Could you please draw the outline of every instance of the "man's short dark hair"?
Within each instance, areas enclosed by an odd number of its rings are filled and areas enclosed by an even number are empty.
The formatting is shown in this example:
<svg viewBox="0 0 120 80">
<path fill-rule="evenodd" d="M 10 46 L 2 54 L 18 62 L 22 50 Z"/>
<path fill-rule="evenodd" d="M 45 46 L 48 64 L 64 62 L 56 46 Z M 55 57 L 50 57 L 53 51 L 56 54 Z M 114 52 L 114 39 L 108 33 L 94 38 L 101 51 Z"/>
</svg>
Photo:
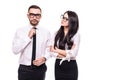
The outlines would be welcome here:
<svg viewBox="0 0 120 80">
<path fill-rule="evenodd" d="M 38 10 L 42 11 L 40 7 L 36 5 L 31 5 L 28 9 L 28 13 L 31 8 L 40 9 Z"/>
</svg>

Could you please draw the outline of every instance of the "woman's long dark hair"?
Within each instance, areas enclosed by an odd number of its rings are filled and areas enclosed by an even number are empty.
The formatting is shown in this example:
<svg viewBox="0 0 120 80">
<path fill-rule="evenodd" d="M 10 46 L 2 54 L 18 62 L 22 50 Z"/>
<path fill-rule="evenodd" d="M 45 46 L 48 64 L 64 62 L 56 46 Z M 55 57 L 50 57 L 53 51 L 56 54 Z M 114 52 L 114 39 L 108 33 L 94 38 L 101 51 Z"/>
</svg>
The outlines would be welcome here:
<svg viewBox="0 0 120 80">
<path fill-rule="evenodd" d="M 64 28 L 65 27 L 61 26 L 57 33 L 55 37 L 55 40 L 54 47 L 59 47 L 57 48 L 61 49 L 65 50 L 65 48 L 67 44 L 67 49 L 71 49 L 73 44 L 73 41 L 70 39 L 77 33 L 79 26 L 79 21 L 78 17 L 76 13 L 72 11 L 67 11 L 63 14 L 67 13 L 68 15 L 68 32 L 66 36 L 64 34 Z"/>
</svg>

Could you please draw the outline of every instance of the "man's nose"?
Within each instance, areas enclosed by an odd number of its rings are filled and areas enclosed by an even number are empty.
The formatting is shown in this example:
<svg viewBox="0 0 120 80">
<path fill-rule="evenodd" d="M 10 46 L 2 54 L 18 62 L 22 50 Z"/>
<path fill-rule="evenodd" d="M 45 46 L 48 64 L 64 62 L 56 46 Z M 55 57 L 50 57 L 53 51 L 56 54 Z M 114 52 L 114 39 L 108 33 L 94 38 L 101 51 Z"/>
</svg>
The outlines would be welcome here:
<svg viewBox="0 0 120 80">
<path fill-rule="evenodd" d="M 36 16 L 33 16 L 33 19 L 36 19 Z"/>
</svg>

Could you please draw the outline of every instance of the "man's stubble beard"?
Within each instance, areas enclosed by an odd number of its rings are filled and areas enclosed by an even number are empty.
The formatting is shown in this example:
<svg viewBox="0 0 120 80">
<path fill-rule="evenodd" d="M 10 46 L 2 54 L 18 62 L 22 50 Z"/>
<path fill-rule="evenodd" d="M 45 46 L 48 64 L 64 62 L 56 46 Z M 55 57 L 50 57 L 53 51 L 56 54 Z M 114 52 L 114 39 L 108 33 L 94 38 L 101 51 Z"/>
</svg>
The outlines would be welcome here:
<svg viewBox="0 0 120 80">
<path fill-rule="evenodd" d="M 39 22 L 40 21 L 38 21 L 34 19 L 35 20 L 31 20 L 30 23 L 32 26 L 37 26 Z"/>
</svg>

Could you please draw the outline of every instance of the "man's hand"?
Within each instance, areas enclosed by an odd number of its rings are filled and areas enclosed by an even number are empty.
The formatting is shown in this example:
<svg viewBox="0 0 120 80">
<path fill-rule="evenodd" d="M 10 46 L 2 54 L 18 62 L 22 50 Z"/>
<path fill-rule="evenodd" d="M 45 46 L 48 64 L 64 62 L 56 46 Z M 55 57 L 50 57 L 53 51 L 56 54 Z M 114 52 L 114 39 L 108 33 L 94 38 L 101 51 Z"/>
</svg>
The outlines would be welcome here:
<svg viewBox="0 0 120 80">
<path fill-rule="evenodd" d="M 33 63 L 34 65 L 39 66 L 43 64 L 44 62 L 45 64 L 46 58 L 44 57 L 40 57 L 42 58 L 39 58 L 33 61 Z"/>
<path fill-rule="evenodd" d="M 29 34 L 28 35 L 31 40 L 33 36 L 34 35 L 36 34 L 36 31 L 33 27 L 29 32 Z"/>
</svg>

